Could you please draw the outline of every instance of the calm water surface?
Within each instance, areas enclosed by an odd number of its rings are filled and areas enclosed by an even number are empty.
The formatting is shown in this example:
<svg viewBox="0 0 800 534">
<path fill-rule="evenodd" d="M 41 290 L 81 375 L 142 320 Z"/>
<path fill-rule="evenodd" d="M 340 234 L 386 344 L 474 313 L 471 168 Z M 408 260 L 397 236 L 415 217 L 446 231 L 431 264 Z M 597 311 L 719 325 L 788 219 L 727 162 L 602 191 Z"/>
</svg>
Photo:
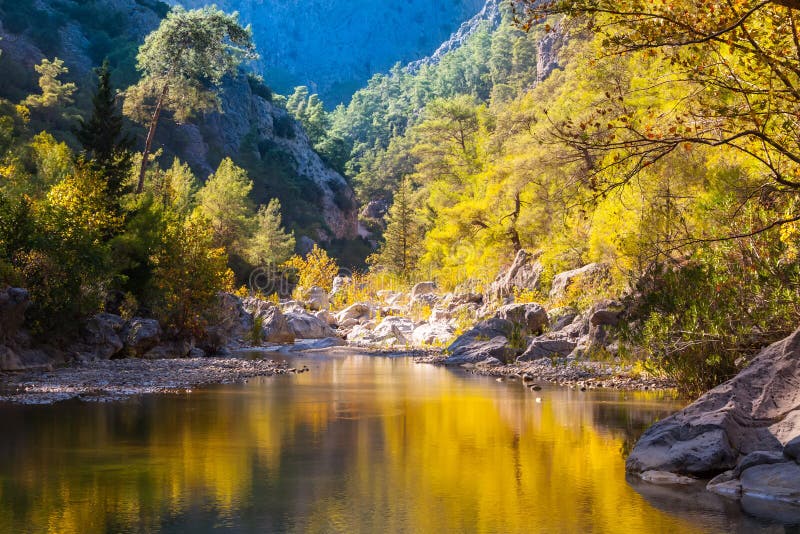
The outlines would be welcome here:
<svg viewBox="0 0 800 534">
<path fill-rule="evenodd" d="M 0 532 L 94 533 L 99 532 L 504 532 L 720 532 L 785 531 L 741 516 L 736 505 L 712 498 L 693 487 L 678 491 L 633 487 L 624 476 L 624 454 L 647 425 L 681 406 L 658 393 L 580 392 L 552 387 L 533 393 L 519 385 L 415 363 L 407 359 L 303 356 L 291 362 L 310 366 L 312 372 L 296 376 L 257 379 L 243 385 L 218 386 L 180 395 L 150 396 L 117 403 L 68 403 L 39 407 L 0 405 Z"/>
</svg>

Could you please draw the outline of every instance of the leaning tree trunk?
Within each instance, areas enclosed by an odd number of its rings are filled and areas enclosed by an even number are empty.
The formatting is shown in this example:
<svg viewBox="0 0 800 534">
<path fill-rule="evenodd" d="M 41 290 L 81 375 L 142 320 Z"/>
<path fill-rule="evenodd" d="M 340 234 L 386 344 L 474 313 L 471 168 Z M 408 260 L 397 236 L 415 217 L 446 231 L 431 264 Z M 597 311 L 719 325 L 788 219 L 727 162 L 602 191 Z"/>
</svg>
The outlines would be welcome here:
<svg viewBox="0 0 800 534">
<path fill-rule="evenodd" d="M 156 107 L 151 120 L 144 150 L 142 155 L 142 159 L 136 192 L 138 194 L 142 193 L 144 188 L 145 176 L 148 163 L 157 126 L 164 103 L 168 94 L 169 85 L 165 84 L 157 102 Z"/>
</svg>

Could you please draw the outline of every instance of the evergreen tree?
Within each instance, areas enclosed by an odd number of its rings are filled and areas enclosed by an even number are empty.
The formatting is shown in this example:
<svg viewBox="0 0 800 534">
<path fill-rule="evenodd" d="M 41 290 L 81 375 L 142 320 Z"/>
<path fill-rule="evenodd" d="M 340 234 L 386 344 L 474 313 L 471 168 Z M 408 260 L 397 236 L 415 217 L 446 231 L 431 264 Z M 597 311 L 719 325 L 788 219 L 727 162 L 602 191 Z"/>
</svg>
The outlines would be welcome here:
<svg viewBox="0 0 800 534">
<path fill-rule="evenodd" d="M 387 215 L 387 226 L 384 236 L 385 241 L 377 257 L 372 259 L 371 263 L 377 264 L 386 268 L 391 272 L 405 276 L 409 276 L 416 268 L 419 259 L 423 229 L 417 218 L 412 203 L 412 190 L 408 178 L 402 178 L 394 197 L 394 202 Z"/>
<path fill-rule="evenodd" d="M 198 209 L 210 223 L 215 240 L 215 245 L 225 247 L 229 253 L 234 252 L 239 253 L 242 249 L 243 240 L 249 235 L 252 218 L 253 206 L 248 196 L 254 184 L 248 177 L 246 171 L 235 165 L 230 158 L 225 158 L 220 164 L 216 172 L 210 176 L 203 188 L 197 193 Z"/>
<path fill-rule="evenodd" d="M 115 95 L 110 79 L 109 63 L 107 59 L 96 72 L 98 79 L 98 87 L 92 101 L 93 105 L 92 113 L 88 121 L 82 120 L 76 135 L 83 147 L 87 158 L 103 175 L 108 185 L 107 190 L 110 197 L 116 200 L 122 192 L 125 180 L 131 168 L 131 140 L 123 134 L 123 118 L 117 107 Z"/>
<path fill-rule="evenodd" d="M 278 265 L 289 259 L 295 249 L 295 239 L 293 234 L 285 231 L 282 225 L 281 206 L 278 199 L 272 199 L 267 206 L 262 206 L 256 216 L 254 233 L 250 241 L 246 254 L 246 258 L 252 265 Z"/>
<path fill-rule="evenodd" d="M 234 74 L 243 60 L 257 58 L 249 29 L 240 25 L 237 14 L 227 15 L 214 6 L 188 11 L 179 6 L 173 8 L 157 29 L 148 35 L 137 56 L 138 68 L 142 73 L 141 81 L 126 91 L 125 113 L 144 123 L 149 123 L 136 192 L 142 192 L 156 130 L 163 110 L 171 111 L 177 121 L 182 122 L 198 112 L 219 108 L 218 90 L 224 76 Z"/>
</svg>

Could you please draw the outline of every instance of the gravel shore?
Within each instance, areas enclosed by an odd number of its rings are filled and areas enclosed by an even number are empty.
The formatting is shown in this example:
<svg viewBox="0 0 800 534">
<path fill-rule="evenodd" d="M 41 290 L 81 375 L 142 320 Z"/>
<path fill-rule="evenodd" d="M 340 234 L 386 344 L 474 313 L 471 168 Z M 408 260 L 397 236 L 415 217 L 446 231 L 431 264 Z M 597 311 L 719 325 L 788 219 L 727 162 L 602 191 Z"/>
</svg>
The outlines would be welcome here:
<svg viewBox="0 0 800 534">
<path fill-rule="evenodd" d="M 49 404 L 76 398 L 86 401 L 114 401 L 141 394 L 183 392 L 202 385 L 243 382 L 249 378 L 296 372 L 284 363 L 271 360 L 250 360 L 235 358 L 195 358 L 155 360 L 129 359 L 94 362 L 66 367 L 47 372 L 31 372 L 19 375 L 0 375 L 0 402 L 10 402 L 24 404 Z"/>
<path fill-rule="evenodd" d="M 504 380 L 523 380 L 535 388 L 537 381 L 555 384 L 560 386 L 583 389 L 607 388 L 623 390 L 657 390 L 674 389 L 677 385 L 669 379 L 634 373 L 630 366 L 603 362 L 569 360 L 565 358 L 554 359 L 546 359 L 495 366 L 467 365 L 461 366 L 472 373 L 497 377 Z M 446 356 L 439 354 L 430 354 L 423 357 L 414 358 L 416 362 L 438 365 L 442 365 Z"/>
</svg>

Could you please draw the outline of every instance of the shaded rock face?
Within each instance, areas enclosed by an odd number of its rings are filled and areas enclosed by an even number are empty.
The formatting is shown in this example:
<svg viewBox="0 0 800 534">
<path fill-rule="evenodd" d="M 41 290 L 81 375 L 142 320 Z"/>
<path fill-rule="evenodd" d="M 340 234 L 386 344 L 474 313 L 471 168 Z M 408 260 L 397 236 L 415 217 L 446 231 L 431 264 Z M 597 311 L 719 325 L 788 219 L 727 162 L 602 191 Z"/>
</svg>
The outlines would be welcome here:
<svg viewBox="0 0 800 534">
<path fill-rule="evenodd" d="M 190 165 L 202 182 L 214 171 L 223 155 L 231 157 L 239 166 L 251 166 L 251 177 L 256 183 L 256 191 L 269 189 L 274 178 L 264 178 L 262 167 L 282 174 L 290 168 L 306 192 L 300 204 L 319 216 L 316 239 L 327 242 L 332 239 L 349 239 L 357 237 L 357 203 L 352 188 L 341 175 L 327 166 L 316 152 L 300 124 L 292 119 L 287 112 L 261 96 L 244 75 L 225 78 L 220 96 L 221 112 L 206 113 L 185 124 L 177 125 L 168 120 L 161 120 L 155 139 L 156 146 L 165 148 L 161 163 L 169 165 L 175 155 Z M 91 46 L 96 39 L 93 29 L 78 24 L 76 20 L 66 22 L 59 34 L 55 51 L 45 54 L 29 36 L 12 34 L 0 23 L 0 50 L 5 61 L 18 65 L 30 72 L 45 57 L 59 56 L 70 70 L 70 80 L 79 81 L 81 88 L 93 87 L 95 82 L 92 68 L 96 66 Z M 129 21 L 121 37 L 137 47 L 147 34 L 158 27 L 160 20 L 152 2 L 139 0 L 109 0 L 104 3 L 110 17 L 120 16 Z M 289 22 L 295 23 L 296 8 L 274 0 Z M 256 10 L 261 8 L 262 1 L 232 0 L 234 9 L 240 4 L 251 4 Z M 52 11 L 53 0 L 46 0 L 35 3 L 60 18 L 60 12 Z M 275 49 L 261 42 L 266 57 L 275 58 Z M 296 47 L 296 41 L 288 38 L 282 45 Z M 280 198 L 284 205 L 296 198 Z M 204 0 L 195 0 L 194 4 L 209 4 Z M 265 203 L 270 199 L 262 197 L 254 199 Z M 14 96 L 0 93 L 0 98 Z"/>
<path fill-rule="evenodd" d="M 565 357 L 571 354 L 573 350 L 577 347 L 577 343 L 566 339 L 534 339 L 530 344 L 525 352 L 516 359 L 519 361 L 531 361 L 540 359 L 560 356 Z"/>
<path fill-rule="evenodd" d="M 789 337 L 764 349 L 747 368 L 734 378 L 710 391 L 684 410 L 657 423 L 647 430 L 631 452 L 626 464 L 628 471 L 637 472 L 660 470 L 683 474 L 710 475 L 735 468 L 740 457 L 756 451 L 782 452 L 785 445 L 800 434 L 800 329 Z"/>
<path fill-rule="evenodd" d="M 112 314 L 102 313 L 91 318 L 82 326 L 81 339 L 76 348 L 77 358 L 82 361 L 108 360 L 120 352 L 124 345 L 121 334 L 126 322 L 120 317 Z"/>
<path fill-rule="evenodd" d="M 543 272 L 543 266 L 537 260 L 540 254 L 533 254 L 523 249 L 518 252 L 511 266 L 501 272 L 489 288 L 489 295 L 497 299 L 503 299 L 507 297 L 513 297 L 516 291 L 535 291 L 540 289 L 540 279 Z"/>
</svg>

